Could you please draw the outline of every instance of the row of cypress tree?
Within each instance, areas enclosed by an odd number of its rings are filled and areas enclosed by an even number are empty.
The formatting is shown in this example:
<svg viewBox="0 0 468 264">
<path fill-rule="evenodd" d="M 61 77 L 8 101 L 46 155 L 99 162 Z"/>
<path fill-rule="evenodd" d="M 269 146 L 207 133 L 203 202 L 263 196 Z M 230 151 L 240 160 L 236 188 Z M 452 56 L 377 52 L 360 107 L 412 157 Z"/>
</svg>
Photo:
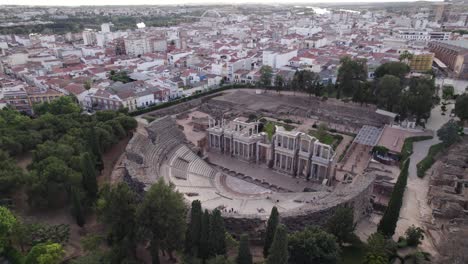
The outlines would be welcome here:
<svg viewBox="0 0 468 264">
<path fill-rule="evenodd" d="M 383 216 L 378 225 L 377 231 L 383 234 L 384 236 L 389 237 L 393 236 L 396 228 L 399 217 L 401 206 L 402 208 L 404 192 L 406 188 L 408 175 L 408 170 L 410 161 L 409 157 L 404 163 L 401 172 L 395 185 L 388 205 Z"/>
<path fill-rule="evenodd" d="M 221 213 L 217 208 L 210 214 L 206 209 L 203 213 L 201 206 L 201 202 L 198 200 L 194 200 L 192 205 L 189 224 L 186 233 L 185 248 L 185 252 L 187 255 L 201 259 L 205 261 L 206 260 L 219 255 L 226 255 L 226 244 L 225 240 L 226 234 L 224 223 Z"/>
</svg>

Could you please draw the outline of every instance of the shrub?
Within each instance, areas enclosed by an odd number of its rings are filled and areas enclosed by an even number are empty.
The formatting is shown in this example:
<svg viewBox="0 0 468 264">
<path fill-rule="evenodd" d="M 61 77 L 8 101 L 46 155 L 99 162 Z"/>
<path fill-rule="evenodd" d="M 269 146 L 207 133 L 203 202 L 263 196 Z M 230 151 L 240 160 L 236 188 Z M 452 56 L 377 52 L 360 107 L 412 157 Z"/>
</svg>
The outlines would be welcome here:
<svg viewBox="0 0 468 264">
<path fill-rule="evenodd" d="M 429 151 L 427 156 L 417 164 L 417 174 L 420 178 L 424 177 L 427 170 L 432 166 L 435 161 L 435 156 L 445 148 L 445 147 L 444 143 L 440 143 L 430 147 Z"/>
<path fill-rule="evenodd" d="M 431 136 L 417 136 L 415 137 L 410 137 L 405 139 L 402 149 L 401 153 L 401 157 L 400 162 L 401 160 L 400 167 L 401 169 L 404 163 L 410 156 L 413 152 L 413 142 L 428 140 L 434 138 Z"/>
<path fill-rule="evenodd" d="M 416 247 L 417 246 L 423 242 L 421 242 L 424 238 L 424 230 L 419 227 L 415 227 L 414 224 L 407 229 L 405 233 L 408 246 Z"/>
</svg>

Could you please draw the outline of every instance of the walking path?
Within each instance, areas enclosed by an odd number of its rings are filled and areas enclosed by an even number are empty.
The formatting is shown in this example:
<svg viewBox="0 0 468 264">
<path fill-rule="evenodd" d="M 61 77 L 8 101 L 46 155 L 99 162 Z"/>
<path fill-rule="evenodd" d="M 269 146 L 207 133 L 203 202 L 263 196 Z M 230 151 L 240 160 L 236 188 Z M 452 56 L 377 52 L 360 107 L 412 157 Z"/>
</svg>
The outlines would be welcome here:
<svg viewBox="0 0 468 264">
<path fill-rule="evenodd" d="M 426 128 L 434 131 L 434 139 L 423 141 L 413 143 L 413 153 L 410 158 L 409 171 L 407 187 L 404 194 L 402 207 L 400 211 L 400 216 L 395 233 L 394 239 L 398 239 L 399 236 L 404 236 L 406 229 L 412 225 L 418 226 L 424 228 L 426 223 L 430 223 L 432 220 L 432 210 L 427 203 L 427 196 L 429 188 L 429 183 L 430 177 L 418 178 L 416 166 L 427 154 L 431 146 L 440 142 L 436 134 L 437 130 L 450 119 L 449 115 L 441 115 L 440 106 L 436 106 L 431 112 L 431 116 L 426 125 Z M 421 246 L 422 250 L 431 254 L 436 256 L 437 252 L 431 238 L 426 235 Z M 454 105 L 448 105 L 446 114 L 450 112 Z"/>
</svg>

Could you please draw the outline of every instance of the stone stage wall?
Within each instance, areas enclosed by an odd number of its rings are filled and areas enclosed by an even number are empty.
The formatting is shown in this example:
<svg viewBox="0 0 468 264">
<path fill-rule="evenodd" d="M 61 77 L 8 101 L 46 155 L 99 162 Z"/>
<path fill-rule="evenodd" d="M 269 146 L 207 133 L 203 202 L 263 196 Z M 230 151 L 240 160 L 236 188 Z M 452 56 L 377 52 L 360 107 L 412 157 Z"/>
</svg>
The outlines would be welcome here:
<svg viewBox="0 0 468 264">
<path fill-rule="evenodd" d="M 371 177 L 366 178 L 361 177 L 360 181 L 353 186 L 347 186 L 340 190 L 335 191 L 334 194 L 321 201 L 317 201 L 316 204 L 312 203 L 308 206 L 302 207 L 298 210 L 293 210 L 280 213 L 280 222 L 285 225 L 291 231 L 298 231 L 302 230 L 307 226 L 315 225 L 320 226 L 324 226 L 328 220 L 334 213 L 337 208 L 341 206 L 346 207 L 352 207 L 354 210 L 354 218 L 356 222 L 369 215 L 372 210 L 371 199 L 375 178 Z M 227 229 L 237 237 L 244 233 L 249 234 L 250 239 L 257 241 L 261 240 L 265 232 L 267 219 L 263 219 L 255 216 L 235 216 L 224 213 L 225 224 Z"/>
</svg>

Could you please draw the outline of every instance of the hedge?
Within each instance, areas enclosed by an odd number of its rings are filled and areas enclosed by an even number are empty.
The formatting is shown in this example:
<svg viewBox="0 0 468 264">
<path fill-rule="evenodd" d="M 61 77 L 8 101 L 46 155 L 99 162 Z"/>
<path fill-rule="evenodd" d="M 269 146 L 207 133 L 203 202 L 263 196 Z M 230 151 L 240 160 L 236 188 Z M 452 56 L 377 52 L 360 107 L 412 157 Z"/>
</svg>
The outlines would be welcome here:
<svg viewBox="0 0 468 264">
<path fill-rule="evenodd" d="M 400 165 L 400 169 L 402 169 L 404 162 L 412 155 L 413 151 L 413 143 L 416 142 L 421 141 L 428 140 L 433 138 L 433 136 L 417 136 L 413 137 L 410 137 L 405 139 L 402 149 L 401 153 L 401 157 L 400 161 L 401 161 Z"/>
<path fill-rule="evenodd" d="M 187 102 L 201 97 L 220 92 L 231 89 L 239 89 L 246 88 L 250 89 L 251 88 L 255 88 L 255 86 L 248 84 L 235 84 L 231 85 L 227 85 L 220 87 L 222 88 L 213 89 L 208 91 L 195 94 L 187 97 L 183 97 L 175 100 L 159 104 L 145 108 L 134 111 L 129 113 L 130 116 L 135 116 L 161 109 L 165 108 L 185 102 Z"/>
<path fill-rule="evenodd" d="M 403 162 L 403 167 L 397 181 L 394 187 L 390 200 L 382 218 L 379 223 L 377 230 L 387 237 L 391 237 L 394 233 L 396 228 L 399 217 L 401 206 L 402 208 L 403 198 L 407 183 L 409 163 L 411 162 L 409 158 Z"/>
<path fill-rule="evenodd" d="M 429 150 L 427 156 L 416 165 L 417 167 L 417 176 L 421 178 L 425 176 L 426 171 L 432 166 L 435 161 L 435 156 L 440 152 L 445 149 L 445 144 L 443 143 L 437 143 L 439 144 L 432 145 Z"/>
</svg>

